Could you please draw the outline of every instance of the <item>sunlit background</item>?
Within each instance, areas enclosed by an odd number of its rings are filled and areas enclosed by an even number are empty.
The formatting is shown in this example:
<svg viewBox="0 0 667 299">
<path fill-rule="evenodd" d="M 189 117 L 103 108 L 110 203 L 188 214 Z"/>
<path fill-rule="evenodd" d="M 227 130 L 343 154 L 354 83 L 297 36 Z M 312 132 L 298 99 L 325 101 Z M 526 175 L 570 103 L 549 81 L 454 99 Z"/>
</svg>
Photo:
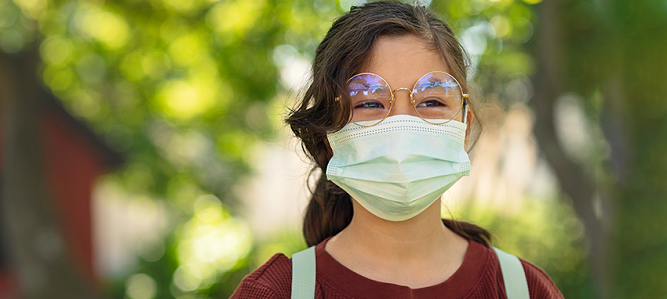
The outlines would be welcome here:
<svg viewBox="0 0 667 299">
<path fill-rule="evenodd" d="M 364 0 L 67 0 L 0 0 L 0 141 L 1 147 L 0 298 L 53 298 L 94 297 L 140 299 L 167 298 L 196 299 L 229 297 L 243 277 L 276 253 L 290 254 L 306 248 L 299 227 L 308 196 L 309 161 L 282 121 L 307 82 L 316 47 L 333 20 Z M 566 298 L 664 298 L 667 294 L 667 211 L 666 190 L 667 150 L 667 1 L 625 0 L 435 0 L 418 2 L 428 6 L 450 24 L 470 55 L 469 79 L 475 87 L 476 119 L 483 123 L 483 132 L 472 152 L 472 173 L 444 195 L 443 216 L 473 222 L 494 232 L 496 246 L 535 263 L 549 274 Z"/>
</svg>

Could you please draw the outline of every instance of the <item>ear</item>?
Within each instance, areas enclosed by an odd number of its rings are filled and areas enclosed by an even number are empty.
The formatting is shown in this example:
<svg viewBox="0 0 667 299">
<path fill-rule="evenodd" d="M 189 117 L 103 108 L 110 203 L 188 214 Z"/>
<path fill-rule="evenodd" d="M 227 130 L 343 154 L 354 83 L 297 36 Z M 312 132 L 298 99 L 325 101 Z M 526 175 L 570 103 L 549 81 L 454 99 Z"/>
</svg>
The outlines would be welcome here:
<svg viewBox="0 0 667 299">
<path fill-rule="evenodd" d="M 474 121 L 474 113 L 473 115 L 472 109 L 467 109 L 467 114 L 466 125 L 467 125 L 466 129 L 466 133 L 465 138 L 464 145 L 466 148 L 468 147 L 469 139 Z"/>
</svg>

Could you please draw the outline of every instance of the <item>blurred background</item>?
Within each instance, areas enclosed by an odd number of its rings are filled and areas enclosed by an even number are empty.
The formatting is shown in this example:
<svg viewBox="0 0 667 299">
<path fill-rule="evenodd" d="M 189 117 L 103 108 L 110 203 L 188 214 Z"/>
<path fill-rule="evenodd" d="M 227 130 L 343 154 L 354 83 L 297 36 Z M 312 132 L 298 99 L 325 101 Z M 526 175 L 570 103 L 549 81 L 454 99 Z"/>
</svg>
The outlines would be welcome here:
<svg viewBox="0 0 667 299">
<path fill-rule="evenodd" d="M 290 255 L 306 247 L 300 232 L 302 212 L 307 201 L 310 164 L 282 121 L 309 78 L 309 71 L 316 47 L 333 20 L 364 0 L 0 0 L 0 298 L 162 298 L 197 299 L 229 297 L 243 277 L 278 251 Z M 667 1 L 654 0 L 421 0 L 450 24 L 470 54 L 469 79 L 476 85 L 477 119 L 483 122 L 483 132 L 472 152 L 473 172 L 444 195 L 443 216 L 473 222 L 494 232 L 496 246 L 536 263 L 550 275 L 566 298 L 663 298 L 667 297 Z"/>
</svg>

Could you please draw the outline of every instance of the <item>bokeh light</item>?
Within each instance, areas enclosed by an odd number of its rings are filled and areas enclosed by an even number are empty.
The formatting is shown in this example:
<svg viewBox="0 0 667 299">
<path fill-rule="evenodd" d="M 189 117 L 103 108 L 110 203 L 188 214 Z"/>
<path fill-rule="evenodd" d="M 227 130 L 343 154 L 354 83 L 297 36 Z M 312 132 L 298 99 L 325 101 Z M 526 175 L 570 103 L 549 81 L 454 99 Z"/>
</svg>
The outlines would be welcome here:
<svg viewBox="0 0 667 299">
<path fill-rule="evenodd" d="M 102 45 L 111 50 L 118 50 L 125 46 L 129 39 L 129 28 L 126 21 L 121 16 L 104 10 L 97 7 L 82 7 L 77 15 L 77 24 L 79 29 L 89 37 L 99 41 Z"/>
<path fill-rule="evenodd" d="M 179 241 L 177 251 L 177 255 L 180 265 L 174 274 L 173 282 L 176 287 L 185 292 L 208 287 L 215 282 L 219 275 L 231 269 L 250 252 L 252 245 L 252 235 L 249 228 L 241 221 L 230 216 L 218 198 L 212 195 L 208 194 L 199 197 L 194 204 L 194 217 L 183 225 L 179 231 Z"/>
<path fill-rule="evenodd" d="M 148 275 L 141 273 L 131 275 L 126 282 L 126 294 L 128 298 L 133 299 L 151 299 L 155 298 L 157 289 L 156 284 L 153 278 Z"/>
</svg>

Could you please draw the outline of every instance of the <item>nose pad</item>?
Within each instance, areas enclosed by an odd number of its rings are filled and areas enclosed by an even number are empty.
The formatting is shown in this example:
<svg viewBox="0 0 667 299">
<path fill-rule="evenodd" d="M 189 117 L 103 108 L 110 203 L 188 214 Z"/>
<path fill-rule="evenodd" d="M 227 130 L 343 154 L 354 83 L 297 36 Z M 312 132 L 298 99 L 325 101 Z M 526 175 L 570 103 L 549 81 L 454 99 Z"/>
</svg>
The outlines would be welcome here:
<svg viewBox="0 0 667 299">
<path fill-rule="evenodd" d="M 418 116 L 412 106 L 411 97 L 411 93 L 412 91 L 407 88 L 399 88 L 393 91 L 394 95 L 394 102 L 391 110 L 389 116 L 396 115 L 409 115 Z"/>
</svg>

